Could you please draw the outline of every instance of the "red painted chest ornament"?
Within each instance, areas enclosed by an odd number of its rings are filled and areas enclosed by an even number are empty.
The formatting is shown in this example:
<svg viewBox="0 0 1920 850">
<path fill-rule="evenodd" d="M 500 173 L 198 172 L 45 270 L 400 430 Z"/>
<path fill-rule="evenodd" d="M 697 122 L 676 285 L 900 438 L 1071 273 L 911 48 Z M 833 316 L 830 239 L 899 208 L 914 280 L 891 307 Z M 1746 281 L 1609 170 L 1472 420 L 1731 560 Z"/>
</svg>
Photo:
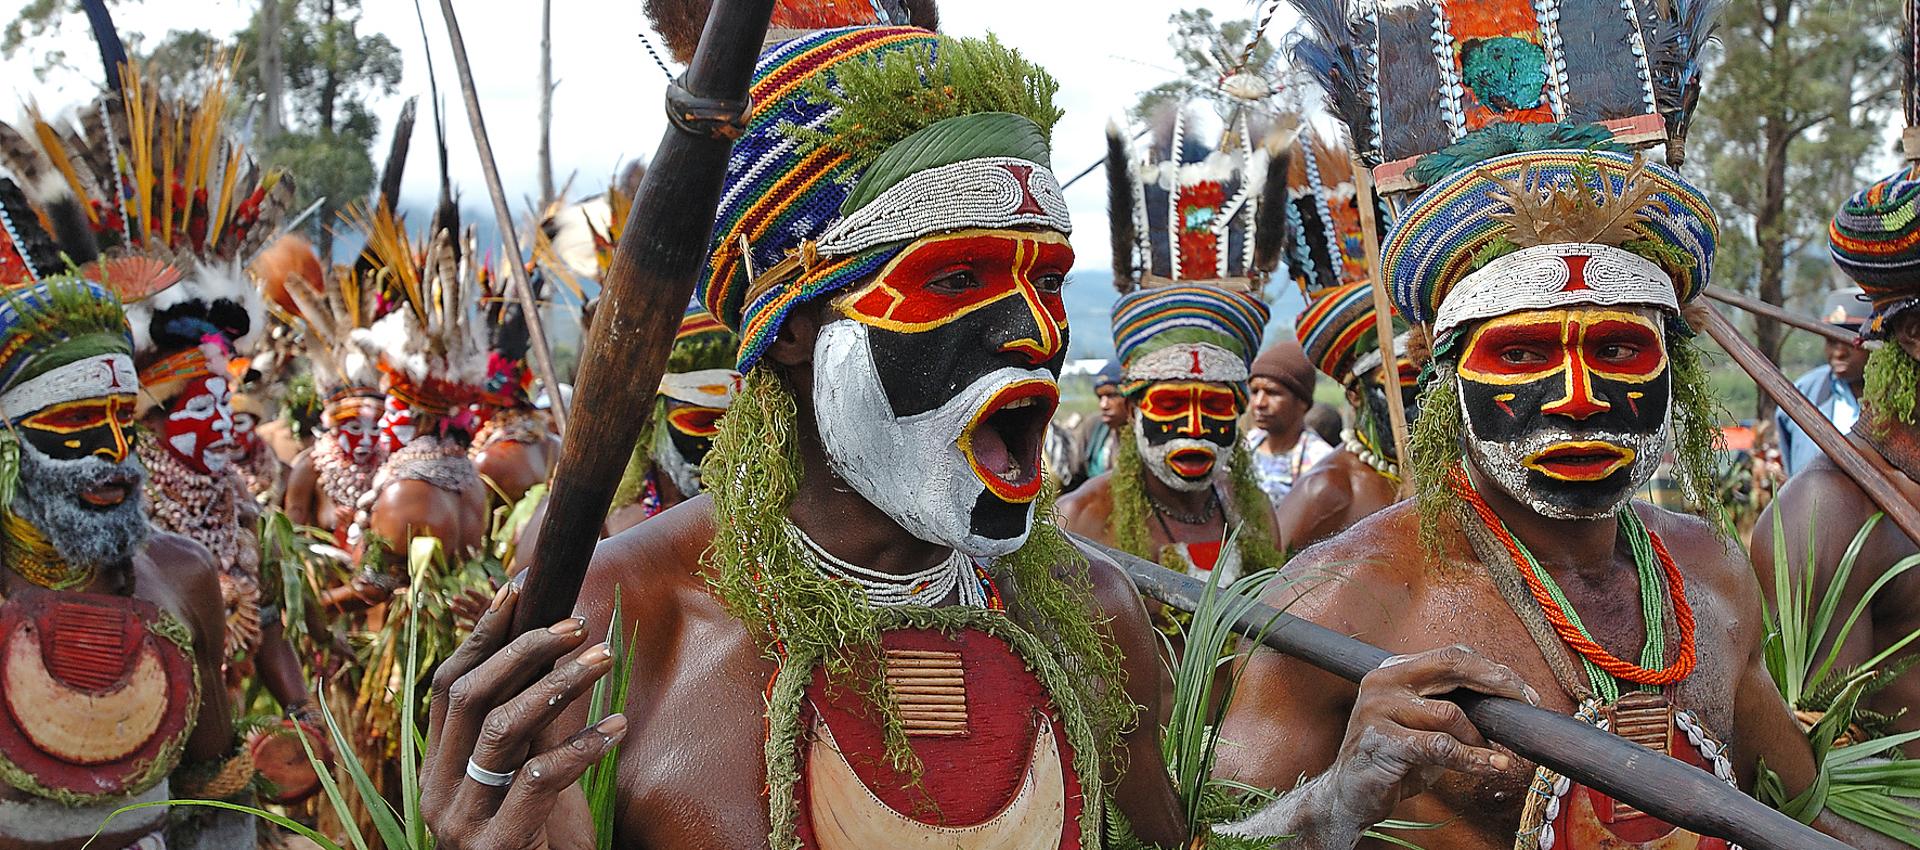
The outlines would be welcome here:
<svg viewBox="0 0 1920 850">
<path fill-rule="evenodd" d="M 158 609 L 146 601 L 119 596 L 26 590 L 0 605 L 0 758 L 41 786 L 22 789 L 37 794 L 85 800 L 134 795 L 153 786 L 170 770 L 191 727 L 198 700 L 193 659 L 186 649 L 149 628 L 161 621 Z"/>
<path fill-rule="evenodd" d="M 829 684 L 816 671 L 801 712 L 803 773 L 796 788 L 801 843 L 809 850 L 864 850 L 875 847 L 954 850 L 1079 850 L 1084 799 L 1065 728 L 1043 684 L 1006 643 L 977 630 L 962 630 L 952 635 L 930 630 L 897 630 L 884 633 L 888 681 L 899 699 L 903 727 L 924 769 L 917 782 L 887 765 L 881 728 L 859 695 Z"/>
</svg>

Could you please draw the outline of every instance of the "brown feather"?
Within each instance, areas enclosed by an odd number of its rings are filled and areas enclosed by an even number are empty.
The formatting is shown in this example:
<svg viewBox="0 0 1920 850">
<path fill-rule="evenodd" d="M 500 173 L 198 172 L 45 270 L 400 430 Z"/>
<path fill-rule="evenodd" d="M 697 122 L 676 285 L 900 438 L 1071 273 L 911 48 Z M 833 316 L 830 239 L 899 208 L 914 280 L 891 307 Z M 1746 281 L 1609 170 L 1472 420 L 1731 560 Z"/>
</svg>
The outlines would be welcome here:
<svg viewBox="0 0 1920 850">
<path fill-rule="evenodd" d="M 1135 286 L 1135 244 L 1137 235 L 1134 218 L 1136 188 L 1130 165 L 1131 158 L 1123 131 L 1116 125 L 1110 124 L 1107 131 L 1107 150 L 1105 168 L 1108 180 L 1110 233 L 1114 284 L 1123 292 L 1129 291 Z"/>
</svg>

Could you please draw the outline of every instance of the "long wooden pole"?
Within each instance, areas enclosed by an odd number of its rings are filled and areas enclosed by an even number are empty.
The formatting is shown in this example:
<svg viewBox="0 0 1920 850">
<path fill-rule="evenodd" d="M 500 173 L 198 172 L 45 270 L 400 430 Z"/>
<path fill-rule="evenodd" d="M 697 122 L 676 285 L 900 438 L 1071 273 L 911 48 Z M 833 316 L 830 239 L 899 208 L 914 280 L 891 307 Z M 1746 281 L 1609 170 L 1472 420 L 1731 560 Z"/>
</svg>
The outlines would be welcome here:
<svg viewBox="0 0 1920 850">
<path fill-rule="evenodd" d="M 490 194 L 505 250 L 509 277 L 522 308 L 529 332 L 530 344 L 541 379 L 546 385 L 556 426 L 564 438 L 568 422 L 568 414 L 560 397 L 558 375 L 554 365 L 539 305 L 524 264 L 514 222 L 486 130 L 470 64 L 451 0 L 439 0 L 452 46 L 456 69 L 485 181 Z"/>
<path fill-rule="evenodd" d="M 1821 834 L 1732 787 L 1706 771 L 1652 751 L 1570 717 L 1518 701 L 1456 691 L 1443 697 L 1460 705 L 1484 736 L 1526 758 L 1666 821 L 1700 834 L 1733 841 L 1752 850 L 1844 850 L 1845 844 Z M 1387 651 L 1264 605 L 1255 605 L 1235 622 L 1234 631 L 1356 684 L 1390 657 Z M 1195 611 L 1206 589 L 1204 582 L 1075 535 L 1078 543 L 1108 555 L 1128 573 L 1142 594 L 1182 611 Z"/>
<path fill-rule="evenodd" d="M 1858 342 L 1857 334 L 1831 324 L 1814 320 L 1744 294 L 1709 285 L 1704 292 L 1706 296 L 1727 305 L 1780 322 L 1794 328 L 1815 334 L 1834 341 L 1849 343 Z M 1879 341 L 1868 341 L 1862 346 L 1871 350 L 1879 347 Z"/>
<path fill-rule="evenodd" d="M 1378 222 L 1375 213 L 1375 192 L 1371 170 L 1356 156 L 1351 160 L 1365 257 L 1370 274 L 1377 340 L 1382 358 L 1381 373 L 1387 403 L 1396 460 L 1403 465 L 1409 462 L 1408 437 L 1409 429 L 1405 406 L 1400 391 L 1398 359 L 1394 350 L 1393 312 L 1386 284 L 1380 274 Z M 1399 487 L 1401 498 L 1411 496 L 1412 476 L 1403 475 Z"/>
<path fill-rule="evenodd" d="M 669 87 L 669 125 L 640 186 L 602 286 L 602 296 L 583 353 L 575 389 L 574 422 L 565 439 L 515 623 L 519 631 L 548 625 L 572 613 L 603 521 L 632 448 L 650 416 L 675 333 L 703 265 L 732 144 L 745 120 L 747 93 L 775 0 L 715 0 L 693 61 L 679 83 Z"/>
<path fill-rule="evenodd" d="M 1714 308 L 1706 308 L 1706 329 L 1711 337 L 1739 364 L 1791 419 L 1804 429 L 1826 456 L 1850 476 L 1900 530 L 1913 540 L 1920 540 L 1920 510 L 1875 466 L 1797 389 L 1787 377 Z"/>
</svg>

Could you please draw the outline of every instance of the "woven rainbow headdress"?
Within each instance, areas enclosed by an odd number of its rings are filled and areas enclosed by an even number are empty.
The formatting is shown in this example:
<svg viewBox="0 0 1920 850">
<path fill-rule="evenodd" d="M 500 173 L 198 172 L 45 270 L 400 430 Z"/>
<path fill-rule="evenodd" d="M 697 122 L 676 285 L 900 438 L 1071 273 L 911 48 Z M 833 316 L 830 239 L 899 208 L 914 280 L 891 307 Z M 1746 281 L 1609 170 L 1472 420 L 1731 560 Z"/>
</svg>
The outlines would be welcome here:
<svg viewBox="0 0 1920 850">
<path fill-rule="evenodd" d="M 1380 363 L 1375 314 L 1370 281 L 1363 281 L 1321 289 L 1310 293 L 1307 306 L 1296 320 L 1295 333 L 1307 357 L 1319 371 L 1345 386 L 1360 373 Z M 1393 317 L 1397 348 L 1403 348 L 1406 323 L 1397 314 Z"/>
<path fill-rule="evenodd" d="M 1640 305 L 1660 308 L 1672 316 L 1702 291 L 1710 277 L 1718 231 L 1716 216 L 1700 191 L 1672 171 L 1633 155 L 1600 151 L 1549 150 L 1501 156 L 1438 181 L 1405 208 L 1381 247 L 1382 274 L 1403 317 L 1430 330 L 1436 354 L 1448 349 L 1454 331 L 1471 322 L 1516 311 L 1582 305 Z"/>
<path fill-rule="evenodd" d="M 742 337 L 736 364 L 742 372 L 754 366 L 794 306 L 833 292 L 876 272 L 917 238 L 963 229 L 1035 227 L 1070 232 L 1068 209 L 1050 165 L 1049 134 L 1060 113 L 1051 104 L 1056 85 L 1045 73 L 996 41 L 947 38 L 913 27 L 867 26 L 805 33 L 763 51 L 750 90 L 755 112 L 733 150 L 698 297 L 713 315 Z"/>
<path fill-rule="evenodd" d="M 1152 123 L 1152 142 L 1144 156 L 1134 156 L 1120 126 L 1108 127 L 1109 216 L 1116 287 L 1122 292 L 1180 282 L 1211 283 L 1238 291 L 1260 292 L 1280 259 L 1277 240 L 1260 238 L 1262 225 L 1272 226 L 1276 218 L 1262 211 L 1281 211 L 1286 201 L 1287 150 L 1296 132 L 1289 121 L 1257 145 L 1247 117 L 1253 110 L 1240 108 L 1227 126 L 1204 135 L 1197 114 L 1184 104 L 1164 107 Z"/>
<path fill-rule="evenodd" d="M 1851 196 L 1837 211 L 1830 225 L 1830 246 L 1834 262 L 1866 292 L 1875 309 L 1860 333 L 1867 339 L 1885 339 L 1890 319 L 1920 303 L 1920 162 L 1909 162 L 1899 170 Z"/>
<path fill-rule="evenodd" d="M 1143 289 L 1121 296 L 1114 305 L 1112 322 L 1115 350 L 1123 371 L 1122 390 L 1130 396 L 1151 382 L 1185 380 L 1236 384 L 1241 390 L 1248 378 L 1250 364 L 1259 352 L 1264 328 L 1271 314 L 1267 305 L 1247 294 L 1205 284 L 1173 284 Z"/>
</svg>

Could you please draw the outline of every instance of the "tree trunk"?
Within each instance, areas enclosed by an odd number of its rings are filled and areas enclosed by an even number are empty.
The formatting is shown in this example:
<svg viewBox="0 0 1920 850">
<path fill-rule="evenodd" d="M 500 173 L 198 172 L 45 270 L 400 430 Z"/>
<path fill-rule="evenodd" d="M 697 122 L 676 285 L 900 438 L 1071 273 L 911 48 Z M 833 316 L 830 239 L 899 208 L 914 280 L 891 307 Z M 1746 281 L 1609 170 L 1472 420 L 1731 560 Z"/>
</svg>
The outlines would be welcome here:
<svg viewBox="0 0 1920 850">
<path fill-rule="evenodd" d="M 261 0 L 258 16 L 257 34 L 259 55 L 258 71 L 263 101 L 258 136 L 260 143 L 264 145 L 282 132 L 285 126 L 283 113 L 285 72 L 280 47 L 281 38 L 282 0 Z"/>
<path fill-rule="evenodd" d="M 552 80 L 551 45 L 551 0 L 542 0 L 542 27 L 540 49 L 539 83 L 541 92 L 537 162 L 540 183 L 542 208 L 552 203 L 556 193 L 553 177 L 550 142 L 554 85 Z"/>
<path fill-rule="evenodd" d="M 324 0 L 322 21 L 324 69 L 317 115 L 322 135 L 330 140 L 335 130 L 335 109 L 340 87 L 339 70 L 340 44 L 335 0 Z M 320 230 L 318 251 L 323 263 L 331 263 L 333 243 L 332 227 L 322 226 Z M 321 222 L 332 222 L 337 208 L 333 199 L 324 200 L 317 216 Z"/>
<path fill-rule="evenodd" d="M 1787 225 L 1785 219 L 1788 152 L 1792 134 L 1784 122 L 1771 119 L 1764 123 L 1767 142 L 1762 163 L 1763 181 L 1760 202 L 1754 219 L 1754 235 L 1759 254 L 1757 298 L 1776 306 L 1785 306 L 1784 271 L 1786 253 Z M 1783 333 L 1781 325 L 1772 319 L 1755 316 L 1756 348 L 1776 366 L 1780 361 Z M 1773 415 L 1774 403 L 1762 392 L 1756 397 L 1755 422 L 1765 422 Z"/>
</svg>

